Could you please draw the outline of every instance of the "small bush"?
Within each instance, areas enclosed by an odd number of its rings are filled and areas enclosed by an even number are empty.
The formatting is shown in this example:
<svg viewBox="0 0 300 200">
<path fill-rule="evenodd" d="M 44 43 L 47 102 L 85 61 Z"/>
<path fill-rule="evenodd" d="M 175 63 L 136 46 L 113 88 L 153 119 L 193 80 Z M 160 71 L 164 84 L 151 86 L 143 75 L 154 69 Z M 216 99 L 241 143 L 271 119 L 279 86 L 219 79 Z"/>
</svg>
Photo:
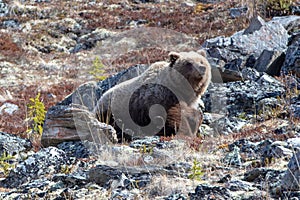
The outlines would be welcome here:
<svg viewBox="0 0 300 200">
<path fill-rule="evenodd" d="M 98 57 L 96 57 L 93 62 L 93 64 L 89 72 L 92 76 L 93 75 L 96 80 L 101 81 L 107 78 L 106 77 L 104 74 L 105 72 L 105 66 Z"/>
<path fill-rule="evenodd" d="M 30 102 L 28 106 L 29 112 L 29 120 L 31 120 L 32 124 L 31 123 L 31 128 L 29 129 L 28 130 L 29 133 L 37 133 L 38 135 L 42 135 L 43 130 L 43 126 L 45 118 L 46 111 L 45 108 L 44 103 L 40 101 L 40 93 L 34 98 L 30 98 Z"/>
<path fill-rule="evenodd" d="M 190 179 L 196 180 L 200 180 L 204 173 L 201 166 L 201 163 L 195 159 L 194 159 L 192 168 L 191 169 L 191 174 L 187 177 Z"/>
<path fill-rule="evenodd" d="M 14 164 L 10 164 L 9 161 L 10 160 L 14 158 L 14 157 L 10 155 L 5 152 L 3 152 L 3 153 L 0 157 L 0 168 L 4 173 L 5 176 L 7 176 L 10 170 L 14 168 L 15 167 Z"/>
</svg>

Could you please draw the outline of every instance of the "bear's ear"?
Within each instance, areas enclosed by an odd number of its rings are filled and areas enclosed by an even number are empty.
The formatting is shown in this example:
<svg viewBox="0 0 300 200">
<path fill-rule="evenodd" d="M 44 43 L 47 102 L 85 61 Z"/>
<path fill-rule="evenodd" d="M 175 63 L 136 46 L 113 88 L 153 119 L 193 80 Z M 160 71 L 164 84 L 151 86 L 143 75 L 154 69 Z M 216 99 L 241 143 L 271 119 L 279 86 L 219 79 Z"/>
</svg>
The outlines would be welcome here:
<svg viewBox="0 0 300 200">
<path fill-rule="evenodd" d="M 204 57 L 206 57 L 206 51 L 203 49 L 201 49 L 196 52 Z"/>
<path fill-rule="evenodd" d="M 169 57 L 171 64 L 171 65 L 175 63 L 176 61 L 180 56 L 180 54 L 175 52 L 171 52 L 169 53 Z"/>
</svg>

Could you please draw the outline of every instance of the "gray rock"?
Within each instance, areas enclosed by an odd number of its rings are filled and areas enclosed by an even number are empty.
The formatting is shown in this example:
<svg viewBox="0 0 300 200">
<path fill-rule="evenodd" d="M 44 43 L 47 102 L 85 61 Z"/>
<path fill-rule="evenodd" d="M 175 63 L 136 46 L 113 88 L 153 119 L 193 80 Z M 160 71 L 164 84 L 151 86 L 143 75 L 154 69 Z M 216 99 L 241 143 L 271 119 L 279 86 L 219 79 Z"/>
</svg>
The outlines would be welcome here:
<svg viewBox="0 0 300 200">
<path fill-rule="evenodd" d="M 230 16 L 233 18 L 237 18 L 241 16 L 246 14 L 248 9 L 247 7 L 240 7 L 236 8 L 231 8 L 230 11 Z"/>
<path fill-rule="evenodd" d="M 283 52 L 286 50 L 289 36 L 285 28 L 278 22 L 272 20 L 264 24 L 262 22 L 260 26 L 254 28 L 250 26 L 253 32 L 248 34 L 243 34 L 243 31 L 238 32 L 231 36 L 226 38 L 221 36 L 222 37 L 213 38 L 206 41 L 202 46 L 207 49 L 208 54 L 208 58 L 213 68 L 217 68 L 221 74 L 224 82 L 242 80 L 243 78 L 241 72 L 242 69 L 250 65 L 250 61 L 252 62 L 258 58 L 264 50 L 272 51 L 277 52 Z"/>
<path fill-rule="evenodd" d="M 268 182 L 270 187 L 275 187 L 279 184 L 281 179 L 285 172 L 285 170 L 277 170 L 265 168 L 256 168 L 246 172 L 244 175 L 244 181 L 258 183 L 264 182 Z"/>
<path fill-rule="evenodd" d="M 187 196 L 183 195 L 185 194 L 178 193 L 174 193 L 176 194 L 172 194 L 164 198 L 164 200 L 187 200 L 188 199 Z"/>
<path fill-rule="evenodd" d="M 1 25 L 2 27 L 8 29 L 6 28 L 19 29 L 20 27 L 20 23 L 16 20 L 6 20 L 2 22 Z"/>
<path fill-rule="evenodd" d="M 256 189 L 251 185 L 254 185 L 250 183 L 245 181 L 239 180 L 232 180 L 230 181 L 226 184 L 228 189 L 231 191 L 251 191 Z"/>
<path fill-rule="evenodd" d="M 275 21 L 279 23 L 287 30 L 289 34 L 292 34 L 298 32 L 300 27 L 299 26 L 300 20 L 300 16 L 290 15 L 289 16 L 285 16 L 275 17 L 271 20 L 274 21 Z"/>
<path fill-rule="evenodd" d="M 101 148 L 101 146 L 100 145 L 92 142 L 86 141 L 73 141 L 69 142 L 63 142 L 57 145 L 57 149 L 58 148 L 62 150 L 66 153 L 68 157 L 84 158 L 88 158 L 90 156 L 96 154 L 94 153 L 98 151 L 96 150 Z"/>
<path fill-rule="evenodd" d="M 223 162 L 227 165 L 232 166 L 238 166 L 238 167 L 242 165 L 242 163 L 240 153 L 240 149 L 236 146 L 234 146 L 232 151 L 227 154 L 226 155 L 224 159 L 223 158 Z"/>
<path fill-rule="evenodd" d="M 168 171 L 160 167 L 146 167 L 148 168 L 132 167 L 127 166 L 125 167 L 113 167 L 102 165 L 98 165 L 93 168 L 89 169 L 88 173 L 89 181 L 95 182 L 101 186 L 105 186 L 111 182 L 111 180 L 116 180 L 118 181 L 110 184 L 115 184 L 119 185 L 121 178 L 124 182 L 126 179 L 130 179 L 131 181 L 135 181 L 135 186 L 140 187 L 144 187 L 148 184 L 149 184 L 152 176 L 156 174 L 165 173 L 169 174 L 168 173 Z M 172 173 L 172 171 L 169 172 L 170 173 Z M 130 186 L 128 185 L 128 187 L 132 187 Z M 123 175 L 123 180 L 122 178 Z"/>
<path fill-rule="evenodd" d="M 290 9 L 291 9 L 291 13 L 294 15 L 300 15 L 300 6 L 291 6 Z"/>
<path fill-rule="evenodd" d="M 287 139 L 287 141 L 288 145 L 294 149 L 299 148 L 300 148 L 300 138 L 291 138 Z"/>
<path fill-rule="evenodd" d="M 231 195 L 228 189 L 225 188 L 220 186 L 215 186 L 204 184 L 202 184 L 197 186 L 194 193 L 190 193 L 189 195 L 191 200 L 208 200 L 212 199 L 227 200 L 231 199 Z"/>
<path fill-rule="evenodd" d="M 8 154 L 9 155 L 15 155 L 20 153 L 29 151 L 32 147 L 32 145 L 30 141 L 25 139 L 20 138 L 14 135 L 1 132 L 0 133 L 0 155 L 3 155 L 4 152 Z"/>
<path fill-rule="evenodd" d="M 281 183 L 281 185 L 284 190 L 291 191 L 295 191 L 300 189 L 300 169 L 299 165 L 300 155 L 300 151 L 298 150 L 293 156 L 290 160 L 288 164 L 288 168 L 285 173 Z"/>
<path fill-rule="evenodd" d="M 252 18 L 249 26 L 243 33 L 244 34 L 251 34 L 255 32 L 256 31 L 260 30 L 260 29 L 264 24 L 265 26 L 265 21 L 259 16 L 255 16 L 257 17 Z"/>
<path fill-rule="evenodd" d="M 282 64 L 283 65 L 285 58 L 285 54 L 281 52 L 275 51 L 264 50 L 255 63 L 254 68 L 259 72 L 265 72 L 270 75 L 275 76 L 279 76 L 280 74 Z"/>
<path fill-rule="evenodd" d="M 285 90 L 283 85 L 275 79 L 267 75 L 263 75 L 255 81 L 249 80 L 246 81 L 230 82 L 222 84 L 211 84 L 207 91 L 202 98 L 204 103 L 206 112 L 223 113 L 227 113 L 231 116 L 239 116 L 238 113 L 245 112 L 250 112 L 254 113 L 258 110 L 263 108 L 256 107 L 261 100 L 273 97 L 277 97 L 284 93 Z"/>
<path fill-rule="evenodd" d="M 134 148 L 139 149 L 143 147 L 150 147 L 157 144 L 158 142 L 159 144 L 160 138 L 157 136 L 153 136 L 155 137 L 146 137 L 142 139 L 139 139 L 135 140 L 130 143 L 130 147 Z"/>
<path fill-rule="evenodd" d="M 117 142 L 117 137 L 116 132 L 113 127 L 104 123 L 99 122 L 92 113 L 82 106 L 73 104 L 69 106 L 57 106 L 51 107 L 48 111 L 46 115 L 46 119 L 44 123 L 44 128 L 42 136 L 41 141 L 44 146 L 55 146 L 62 142 L 69 141 L 88 140 L 100 144 L 104 144 L 113 142 Z"/>
<path fill-rule="evenodd" d="M 3 104 L 0 108 L 0 115 L 4 114 L 8 114 L 11 115 L 20 108 L 16 105 L 11 103 L 7 103 L 7 102 Z"/>
<path fill-rule="evenodd" d="M 263 166 L 267 165 L 274 161 L 275 158 L 288 158 L 288 159 L 292 157 L 292 150 L 288 149 L 281 145 L 281 143 L 277 141 L 273 142 L 270 140 L 266 140 L 261 142 L 258 145 L 260 149 L 260 153 L 259 153 L 261 157 L 261 162 Z"/>
<path fill-rule="evenodd" d="M 2 2 L 2 0 L 0 2 L 0 17 L 4 17 L 4 16 L 8 15 L 9 11 L 8 5 L 6 3 Z"/>
<path fill-rule="evenodd" d="M 10 173 L 7 178 L 0 182 L 3 187 L 11 188 L 18 187 L 23 184 L 35 179 L 40 178 L 54 174 L 60 172 L 62 166 L 68 164 L 68 159 L 65 152 L 54 147 L 50 147 L 41 150 L 29 157 L 25 160 L 19 163 Z"/>
<path fill-rule="evenodd" d="M 298 77 L 300 77 L 300 31 L 298 34 L 294 35 L 295 39 L 292 39 L 291 44 L 290 44 L 286 53 L 286 57 L 282 68 L 282 72 L 287 75 L 290 71 Z"/>
</svg>

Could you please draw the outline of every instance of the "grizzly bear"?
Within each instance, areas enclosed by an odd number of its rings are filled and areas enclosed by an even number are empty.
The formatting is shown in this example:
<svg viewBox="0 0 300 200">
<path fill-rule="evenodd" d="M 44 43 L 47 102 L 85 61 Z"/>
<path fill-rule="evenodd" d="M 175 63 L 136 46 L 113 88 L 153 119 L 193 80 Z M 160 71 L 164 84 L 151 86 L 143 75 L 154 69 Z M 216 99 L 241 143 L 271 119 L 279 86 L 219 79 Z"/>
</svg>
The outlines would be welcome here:
<svg viewBox="0 0 300 200">
<path fill-rule="evenodd" d="M 211 80 L 211 68 L 209 63 L 206 58 L 206 54 L 204 50 L 184 52 L 177 53 L 173 52 L 169 53 L 169 62 L 160 61 L 153 64 L 144 72 L 140 75 L 136 77 L 116 85 L 103 94 L 97 103 L 94 111 L 98 120 L 112 125 L 116 128 L 119 138 L 137 136 L 153 135 L 168 136 L 179 134 L 196 135 L 197 132 L 202 122 L 202 113 L 198 106 L 197 101 L 206 90 Z"/>
</svg>

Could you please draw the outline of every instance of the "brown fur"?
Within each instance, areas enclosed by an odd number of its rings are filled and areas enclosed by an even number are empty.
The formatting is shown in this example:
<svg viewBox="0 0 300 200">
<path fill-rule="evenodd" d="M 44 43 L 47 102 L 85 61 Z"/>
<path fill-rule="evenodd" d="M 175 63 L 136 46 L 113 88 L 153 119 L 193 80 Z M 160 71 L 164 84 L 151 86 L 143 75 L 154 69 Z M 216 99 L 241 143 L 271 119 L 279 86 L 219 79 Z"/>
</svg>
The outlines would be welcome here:
<svg viewBox="0 0 300 200">
<path fill-rule="evenodd" d="M 172 52 L 169 54 L 170 62 L 158 62 L 151 65 L 144 73 L 139 76 L 119 84 L 104 93 L 98 102 L 95 112 L 99 120 L 112 124 L 121 132 L 130 129 L 130 132 L 135 135 L 146 134 L 169 135 L 179 134 L 178 133 L 195 135 L 202 121 L 202 113 L 197 107 L 197 101 L 206 90 L 211 79 L 211 70 L 204 51 L 196 52 L 179 52 L 181 53 Z M 107 114 L 112 112 L 112 115 Z M 152 127 L 147 129 L 147 126 Z"/>
</svg>

